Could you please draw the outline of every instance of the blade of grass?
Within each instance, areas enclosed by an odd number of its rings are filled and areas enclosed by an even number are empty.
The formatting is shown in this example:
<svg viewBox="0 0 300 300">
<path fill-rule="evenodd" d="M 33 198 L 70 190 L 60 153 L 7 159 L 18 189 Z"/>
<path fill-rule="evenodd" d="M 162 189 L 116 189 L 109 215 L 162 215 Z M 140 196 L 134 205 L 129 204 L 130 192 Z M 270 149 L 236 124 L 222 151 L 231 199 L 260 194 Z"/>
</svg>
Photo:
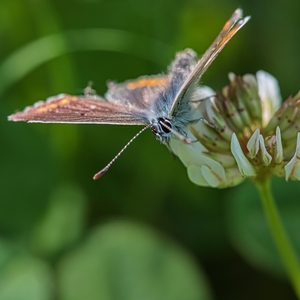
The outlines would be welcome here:
<svg viewBox="0 0 300 300">
<path fill-rule="evenodd" d="M 121 30 L 107 29 L 92 29 L 71 30 L 61 33 L 46 36 L 33 41 L 19 49 L 6 58 L 0 66 L 0 95 L 8 88 L 12 86 L 18 81 L 39 66 L 55 58 L 68 53 L 79 51 L 110 51 L 132 55 L 151 61 L 164 67 L 170 59 L 174 52 L 171 46 L 157 40 L 140 35 Z"/>
</svg>

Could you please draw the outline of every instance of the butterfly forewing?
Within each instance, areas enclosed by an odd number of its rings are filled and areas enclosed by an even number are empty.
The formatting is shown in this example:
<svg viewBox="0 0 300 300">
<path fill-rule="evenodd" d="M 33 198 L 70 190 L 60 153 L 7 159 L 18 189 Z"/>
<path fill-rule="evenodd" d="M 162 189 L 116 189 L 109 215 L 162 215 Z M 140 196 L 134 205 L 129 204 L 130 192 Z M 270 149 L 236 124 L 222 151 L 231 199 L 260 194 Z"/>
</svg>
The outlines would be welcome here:
<svg viewBox="0 0 300 300">
<path fill-rule="evenodd" d="M 187 94 L 188 90 L 194 88 L 197 83 L 199 82 L 200 78 L 220 52 L 232 37 L 237 33 L 240 28 L 246 24 L 250 17 L 242 18 L 242 9 L 237 9 L 233 14 L 230 19 L 226 22 L 221 31 L 217 37 L 198 62 L 194 69 L 189 75 L 185 81 L 182 85 L 174 100 L 173 104 L 168 115 L 172 117 L 178 105 L 183 99 L 186 94 Z"/>
<path fill-rule="evenodd" d="M 63 94 L 52 97 L 45 101 L 39 101 L 34 106 L 28 107 L 23 112 L 18 112 L 10 116 L 9 115 L 9 120 L 14 121 L 37 122 L 48 123 L 70 123 L 103 124 L 146 125 L 148 124 L 143 111 L 137 109 L 110 103 L 99 97 L 78 97 L 65 94 Z"/>
</svg>

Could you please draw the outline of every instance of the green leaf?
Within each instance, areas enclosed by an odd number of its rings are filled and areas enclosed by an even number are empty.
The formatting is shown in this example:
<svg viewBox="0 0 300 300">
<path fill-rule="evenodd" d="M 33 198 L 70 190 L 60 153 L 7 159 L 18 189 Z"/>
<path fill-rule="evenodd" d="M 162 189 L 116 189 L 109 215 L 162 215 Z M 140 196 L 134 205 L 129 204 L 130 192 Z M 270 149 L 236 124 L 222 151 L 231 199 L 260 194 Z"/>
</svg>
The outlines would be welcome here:
<svg viewBox="0 0 300 300">
<path fill-rule="evenodd" d="M 81 190 L 78 187 L 70 185 L 63 185 L 56 189 L 50 198 L 48 210 L 37 225 L 32 235 L 31 244 L 33 248 L 33 251 L 39 254 L 48 256 L 56 254 L 63 249 L 78 240 L 82 233 L 85 221 L 85 207 L 86 201 L 85 196 Z"/>
<path fill-rule="evenodd" d="M 109 29 L 103 28 L 90 28 L 78 30 L 70 30 L 62 33 L 45 36 L 30 42 L 9 55 L 0 65 L 0 76 L 2 79 L 0 87 L 0 95 L 9 87 L 24 77 L 42 64 L 67 53 L 79 51 L 96 51 L 94 50 L 110 51 L 129 54 L 146 59 L 155 63 L 163 65 L 168 54 L 174 52 L 169 45 L 154 39 L 122 30 Z"/>
<path fill-rule="evenodd" d="M 44 261 L 28 256 L 17 256 L 12 259 L 4 266 L 0 270 L 0 300 L 22 300 L 26 299 L 35 300 L 47 300 L 53 298 L 51 293 L 53 286 L 51 270 L 49 266 Z"/>
<path fill-rule="evenodd" d="M 95 299 L 108 300 L 112 299 L 133 300 L 164 300 L 183 299 L 188 300 L 209 299 L 207 285 L 197 263 L 182 249 L 167 239 L 159 235 L 148 227 L 125 221 L 119 221 L 100 226 L 93 231 L 85 243 L 72 253 L 66 256 L 59 265 L 59 282 L 61 299 L 66 300 L 87 299 L 91 300 Z"/>
</svg>

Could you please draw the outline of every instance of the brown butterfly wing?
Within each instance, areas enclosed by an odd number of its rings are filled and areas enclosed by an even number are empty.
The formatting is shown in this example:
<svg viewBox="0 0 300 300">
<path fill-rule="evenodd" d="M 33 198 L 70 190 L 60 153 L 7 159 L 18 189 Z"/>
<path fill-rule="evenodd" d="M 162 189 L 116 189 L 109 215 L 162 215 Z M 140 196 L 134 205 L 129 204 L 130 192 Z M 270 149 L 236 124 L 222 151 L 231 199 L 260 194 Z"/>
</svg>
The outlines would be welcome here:
<svg viewBox="0 0 300 300">
<path fill-rule="evenodd" d="M 13 121 L 37 122 L 46 123 L 70 123 L 103 124 L 137 125 L 147 125 L 148 122 L 143 111 L 138 109 L 110 103 L 97 96 L 82 96 L 78 97 L 65 94 L 61 94 L 50 98 L 45 101 L 39 101 L 32 106 L 28 107 L 22 112 L 18 112 L 8 117 L 8 120 Z"/>
<path fill-rule="evenodd" d="M 173 116 L 175 110 L 180 111 L 182 110 L 182 104 L 184 107 L 185 103 L 182 102 L 184 98 L 198 83 L 200 79 L 203 74 L 211 64 L 221 51 L 230 40 L 248 21 L 250 17 L 243 18 L 243 13 L 241 9 L 236 9 L 228 21 L 226 22 L 221 31 L 209 48 L 208 48 L 195 67 L 186 79 L 180 88 L 174 99 L 173 105 L 170 109 L 170 116 Z"/>
<path fill-rule="evenodd" d="M 108 102 L 113 103 L 119 105 L 123 105 L 134 108 L 138 109 L 147 110 L 151 105 L 154 101 L 158 99 L 160 94 L 165 92 L 168 87 L 170 83 L 170 77 L 167 75 L 156 75 L 154 76 L 143 76 L 136 79 L 123 82 L 118 84 L 113 82 L 108 82 L 108 90 L 105 96 Z"/>
</svg>

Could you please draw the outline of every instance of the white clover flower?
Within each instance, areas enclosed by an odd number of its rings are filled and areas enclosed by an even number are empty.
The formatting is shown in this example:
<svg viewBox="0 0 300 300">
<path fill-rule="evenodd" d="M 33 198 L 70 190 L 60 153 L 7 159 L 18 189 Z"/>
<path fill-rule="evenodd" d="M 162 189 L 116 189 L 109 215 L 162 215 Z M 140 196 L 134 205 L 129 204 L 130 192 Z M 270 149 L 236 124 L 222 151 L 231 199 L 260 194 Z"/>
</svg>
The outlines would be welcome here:
<svg viewBox="0 0 300 300">
<path fill-rule="evenodd" d="M 278 83 L 274 77 L 263 71 L 258 71 L 256 76 L 248 74 L 241 77 L 229 74 L 230 85 L 226 86 L 222 91 L 217 93 L 213 101 L 209 100 L 203 101 L 196 111 L 195 118 L 202 116 L 210 123 L 215 125 L 215 128 L 209 126 L 204 122 L 197 122 L 190 125 L 188 129 L 188 138 L 199 141 L 188 145 L 180 141 L 173 139 L 170 145 L 171 149 L 182 161 L 187 168 L 188 174 L 192 182 L 199 185 L 223 188 L 237 185 L 246 178 L 251 178 L 255 180 L 265 179 L 274 175 L 294 180 L 300 180 L 300 118 L 299 114 L 300 92 L 295 96 L 288 99 L 282 104 Z M 212 90 L 204 89 L 202 95 L 213 95 Z"/>
</svg>

